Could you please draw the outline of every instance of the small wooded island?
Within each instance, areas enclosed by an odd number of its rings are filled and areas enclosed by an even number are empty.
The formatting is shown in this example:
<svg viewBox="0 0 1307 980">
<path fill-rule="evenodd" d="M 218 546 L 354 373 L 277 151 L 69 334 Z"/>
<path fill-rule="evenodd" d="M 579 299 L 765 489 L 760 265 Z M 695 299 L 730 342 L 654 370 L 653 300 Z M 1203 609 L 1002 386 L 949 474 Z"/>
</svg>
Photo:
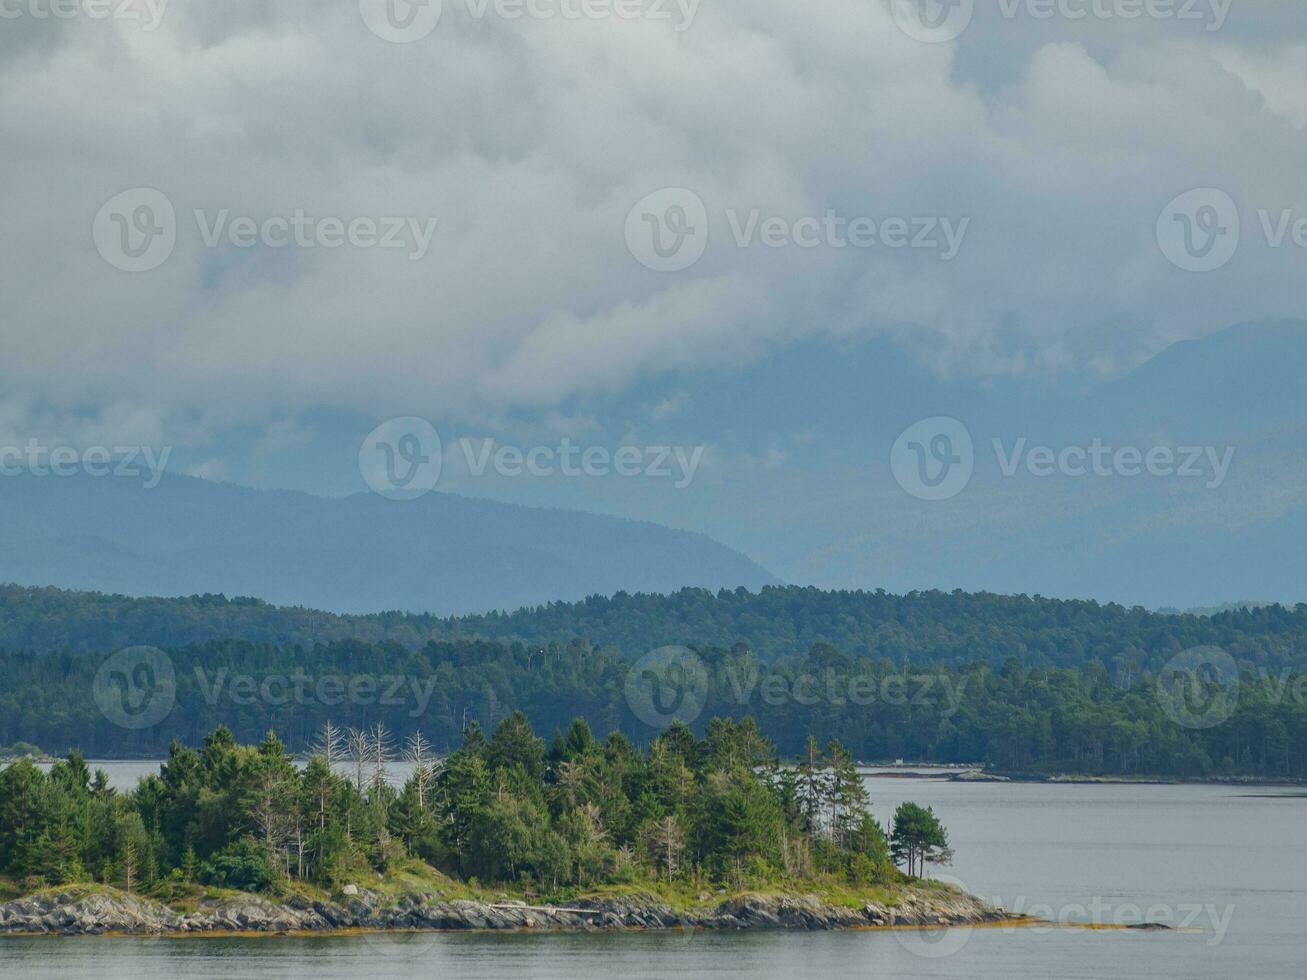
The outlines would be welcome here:
<svg viewBox="0 0 1307 980">
<path fill-rule="evenodd" d="M 257 746 L 240 746 L 225 727 L 208 734 L 199 750 L 173 743 L 168 760 L 132 792 L 118 792 L 76 752 L 46 772 L 26 760 L 0 770 L 0 870 L 5 876 L 0 933 L 296 932 L 353 929 L 574 928 L 835 928 L 886 925 L 950 925 L 1017 918 L 948 886 L 918 879 L 926 864 L 949 860 L 947 833 L 931 811 L 909 803 L 898 808 L 888 837 L 870 813 L 868 794 L 848 752 L 834 742 L 823 751 L 813 742 L 800 766 L 783 766 L 752 720 L 713 720 L 702 740 L 676 722 L 642 752 L 618 732 L 600 742 L 580 719 L 546 746 L 520 712 L 501 721 L 490 739 L 473 723 L 460 749 L 437 761 L 419 733 L 403 749 L 413 775 L 397 790 L 387 775 L 397 751 L 384 727 L 346 733 L 325 725 L 307 765 L 299 766 L 272 732 Z"/>
</svg>

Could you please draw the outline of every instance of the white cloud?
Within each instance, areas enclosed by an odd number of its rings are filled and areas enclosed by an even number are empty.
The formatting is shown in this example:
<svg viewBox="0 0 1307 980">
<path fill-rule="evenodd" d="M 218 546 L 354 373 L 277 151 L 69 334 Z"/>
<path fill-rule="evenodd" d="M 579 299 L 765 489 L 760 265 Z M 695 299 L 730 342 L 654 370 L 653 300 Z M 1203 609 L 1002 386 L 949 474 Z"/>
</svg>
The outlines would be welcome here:
<svg viewBox="0 0 1307 980">
<path fill-rule="evenodd" d="M 13 400 L 71 418 L 91 405 L 102 423 L 200 441 L 205 430 L 253 422 L 275 441 L 295 435 L 293 416 L 316 406 L 390 414 L 494 416 L 522 406 L 552 411 L 571 394 L 619 389 L 644 372 L 739 360 L 795 335 L 920 324 L 934 329 L 928 352 L 942 367 L 985 372 L 1037 371 L 1090 361 L 1106 372 L 1165 343 L 1244 319 L 1300 311 L 1307 292 L 1299 255 L 1249 245 L 1225 273 L 1193 277 L 1169 266 L 1152 241 L 1155 217 L 1170 198 L 1194 186 L 1224 186 L 1248 209 L 1293 207 L 1306 216 L 1303 47 L 1255 31 L 1251 12 L 1214 39 L 1156 30 L 1018 42 L 1017 24 L 994 50 L 1004 81 L 976 84 L 977 43 L 1005 27 L 986 26 L 957 46 L 919 44 L 897 31 L 879 3 L 845 0 L 814 7 L 775 0 L 723 0 L 705 5 L 687 32 L 660 23 L 473 21 L 454 3 L 430 39 L 391 46 L 368 33 L 353 2 L 241 2 L 208 7 L 173 4 L 154 34 L 107 21 L 72 22 L 39 43 L 0 46 L 0 174 L 7 191 L 0 257 L 5 343 L 0 382 Z M 944 215 L 972 219 L 964 249 L 951 264 L 913 251 L 737 248 L 728 240 L 726 208 L 780 215 Z M 403 215 L 440 220 L 430 254 L 419 263 L 387 250 L 202 247 L 192 209 L 265 218 L 304 209 L 320 217 Z M 691 186 L 705 199 L 713 225 L 709 251 L 695 268 L 673 276 L 651 273 L 632 260 L 621 237 L 628 208 L 662 186 Z M 90 221 L 109 196 L 131 186 L 156 186 L 173 200 L 180 222 L 177 250 L 160 269 L 130 276 L 108 266 L 91 247 Z"/>
<path fill-rule="evenodd" d="M 225 462 L 219 459 L 210 459 L 203 462 L 188 466 L 185 471 L 188 476 L 210 481 L 224 481 L 227 475 L 227 468 Z"/>
</svg>

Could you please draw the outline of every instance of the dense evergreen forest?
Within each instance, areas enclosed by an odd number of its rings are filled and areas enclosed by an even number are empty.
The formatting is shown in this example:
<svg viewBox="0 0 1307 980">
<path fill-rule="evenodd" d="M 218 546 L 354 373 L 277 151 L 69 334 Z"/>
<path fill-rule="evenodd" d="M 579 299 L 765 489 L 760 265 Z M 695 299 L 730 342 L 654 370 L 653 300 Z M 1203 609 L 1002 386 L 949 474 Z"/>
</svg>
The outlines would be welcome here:
<svg viewBox="0 0 1307 980">
<path fill-rule="evenodd" d="M 754 887 L 796 882 L 856 885 L 892 884 L 904 880 L 896 861 L 911 874 L 949 858 L 947 833 L 931 811 L 906 803 L 897 810 L 889 839 L 871 814 L 868 794 L 847 750 L 835 742 L 823 750 L 813 742 L 799 768 L 784 768 L 753 722 L 715 721 L 702 740 L 674 723 L 642 753 L 618 732 L 599 742 L 585 722 L 575 721 L 547 747 L 519 712 L 501 720 L 490 738 L 471 723 L 461 746 L 446 758 L 434 760 L 424 739 L 415 735 L 399 744 L 384 726 L 348 735 L 325 725 L 308 765 L 299 768 L 272 731 L 255 746 L 240 746 L 226 728 L 210 732 L 198 750 L 173 742 L 161 771 L 125 794 L 117 792 L 76 753 L 46 774 L 25 759 L 0 771 L 0 871 L 31 886 L 96 880 L 169 900 L 197 885 L 279 893 L 295 881 L 333 888 L 422 862 L 450 876 L 482 884 L 512 883 L 532 894 L 558 894 L 572 888 L 657 882 Z M 398 756 L 412 764 L 412 776 L 397 790 L 386 773 Z"/>
<path fill-rule="evenodd" d="M 1302 674 L 1247 667 L 1233 692 L 1213 678 L 1198 700 L 1225 706 L 1206 728 L 1184 724 L 1166 704 L 1147 658 L 1119 660 L 1112 668 L 1093 658 L 1082 669 L 1024 664 L 1014 655 L 996 667 L 983 660 L 957 666 L 928 667 L 856 655 L 823 644 L 768 664 L 739 643 L 734 648 L 699 647 L 702 690 L 691 715 L 677 714 L 701 732 L 712 718 L 752 716 L 785 757 L 797 758 L 813 736 L 823 744 L 836 739 L 859 761 L 910 760 L 991 765 L 999 770 L 1195 777 L 1219 775 L 1307 778 L 1307 685 Z M 297 752 L 306 749 L 324 722 L 362 729 L 384 722 L 401 740 L 421 730 L 439 752 L 454 748 L 474 721 L 489 730 L 518 709 L 542 732 L 564 729 L 573 717 L 584 717 L 596 730 L 620 731 L 635 744 L 648 744 L 661 730 L 630 696 L 633 660 L 581 641 L 534 646 L 479 640 L 428 643 L 422 649 L 348 641 L 305 648 L 236 642 L 213 643 L 168 650 L 165 658 L 175 683 L 160 694 L 154 672 L 104 680 L 105 654 L 0 654 L 0 743 L 35 742 L 50 752 L 78 748 L 90 755 L 160 757 L 174 736 L 195 744 L 211 729 L 225 725 L 242 741 L 257 741 L 270 726 Z M 113 710 L 119 703 L 148 708 L 148 698 L 167 696 L 167 714 L 144 726 L 125 725 Z M 685 710 L 671 689 L 666 711 Z"/>
<path fill-rule="evenodd" d="M 278 608 L 254 599 L 202 596 L 174 599 L 140 599 L 0 585 L 0 650 L 46 652 L 104 652 L 139 644 L 170 647 L 234 640 L 304 647 L 350 639 L 420 649 L 431 640 L 495 639 L 545 647 L 580 639 L 596 647 L 610 647 L 633 658 L 669 643 L 729 649 L 742 643 L 764 662 L 801 655 L 823 643 L 854 657 L 884 658 L 901 665 L 988 663 L 998 667 L 1013 655 L 1028 667 L 1082 667 L 1096 660 L 1111 671 L 1160 668 L 1176 651 L 1206 645 L 1220 646 L 1247 667 L 1307 670 L 1307 605 L 1225 610 L 1210 616 L 1167 614 L 1092 602 L 987 594 L 924 592 L 899 596 L 881 592 L 843 592 L 794 587 L 768 587 L 758 592 L 687 589 L 670 595 L 618 595 L 502 613 L 449 619 L 400 613 L 347 617 L 297 608 Z"/>
</svg>

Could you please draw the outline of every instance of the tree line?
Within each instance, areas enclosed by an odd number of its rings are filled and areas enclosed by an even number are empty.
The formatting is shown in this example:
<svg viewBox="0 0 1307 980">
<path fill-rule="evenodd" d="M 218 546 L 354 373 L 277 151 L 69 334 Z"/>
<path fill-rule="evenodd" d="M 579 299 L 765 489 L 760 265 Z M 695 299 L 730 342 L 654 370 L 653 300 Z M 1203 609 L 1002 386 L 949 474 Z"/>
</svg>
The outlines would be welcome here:
<svg viewBox="0 0 1307 980">
<path fill-rule="evenodd" d="M 823 643 L 853 656 L 919 665 L 960 665 L 982 661 L 998 667 L 1011 655 L 1032 667 L 1083 667 L 1096 661 L 1114 672 L 1156 671 L 1178 650 L 1210 645 L 1221 647 L 1243 664 L 1271 670 L 1307 668 L 1307 605 L 1230 608 L 1208 616 L 1154 612 L 1112 604 L 978 593 L 928 591 L 897 595 L 881 591 L 831 591 L 799 587 L 768 587 L 759 591 L 686 589 L 670 595 L 626 594 L 555 603 L 516 611 L 452 618 L 395 612 L 349 617 L 300 608 L 279 608 L 256 599 L 206 595 L 169 599 L 128 597 L 0 585 L 0 649 L 33 652 L 105 652 L 133 645 L 177 647 L 232 640 L 301 647 L 348 640 L 396 644 L 415 651 L 432 641 L 491 639 L 540 647 L 580 640 L 633 657 L 669 643 L 730 649 L 742 643 L 764 662 L 795 656 Z"/>
<path fill-rule="evenodd" d="M 1187 727 L 1159 696 L 1159 677 L 1146 667 L 1112 671 L 1096 660 L 1081 669 L 1023 665 L 1015 656 L 996 666 L 983 662 L 925 669 L 815 645 L 806 654 L 767 663 L 744 646 L 699 648 L 704 697 L 691 724 L 699 733 L 713 716 L 752 716 L 786 759 L 802 756 L 809 736 L 842 743 L 858 760 L 985 764 L 1003 771 L 1185 777 L 1242 776 L 1307 779 L 1307 687 L 1301 674 L 1245 669 L 1225 716 L 1208 727 Z M 207 644 L 166 651 L 175 679 L 175 705 L 155 725 L 128 728 L 105 710 L 106 700 L 141 701 L 141 691 L 118 687 L 150 678 L 111 678 L 114 684 L 95 686 L 107 659 L 103 654 L 0 654 L 0 745 L 27 741 L 59 754 L 72 747 L 95 756 L 159 758 L 175 736 L 193 744 L 221 725 L 251 743 L 273 726 L 294 751 L 305 751 L 326 719 L 361 730 L 383 723 L 402 740 L 420 729 L 440 753 L 454 749 L 471 721 L 489 730 L 518 709 L 542 732 L 566 728 L 574 715 L 643 746 L 659 732 L 630 702 L 631 659 L 580 641 L 545 646 L 469 640 L 426 644 L 422 649 L 349 641 L 304 648 L 233 642 Z M 1197 695 L 1209 699 L 1224 692 L 1211 682 Z"/>
<path fill-rule="evenodd" d="M 933 812 L 908 803 L 898 808 L 888 837 L 871 814 L 868 793 L 847 749 L 835 741 L 822 749 L 812 740 L 801 765 L 787 768 L 752 720 L 713 719 L 700 740 L 685 725 L 673 724 L 641 751 L 618 731 L 600 742 L 579 718 L 546 745 L 520 711 L 503 718 L 489 737 L 473 722 L 456 751 L 437 759 L 421 732 L 399 740 L 382 724 L 355 731 L 324 723 L 307 764 L 299 765 L 272 731 L 256 745 L 241 745 L 227 728 L 214 729 L 197 749 L 173 741 L 163 766 L 128 792 L 119 792 L 77 752 L 45 772 L 26 759 L 0 769 L 0 871 L 30 888 L 93 880 L 169 899 L 196 885 L 278 893 L 296 881 L 333 889 L 420 862 L 451 877 L 479 884 L 513 884 L 529 894 L 560 894 L 576 889 L 660 881 L 693 889 L 719 885 L 757 887 L 786 881 L 892 885 L 950 858 L 947 833 Z M 403 758 L 412 775 L 398 787 L 388 771 Z"/>
</svg>

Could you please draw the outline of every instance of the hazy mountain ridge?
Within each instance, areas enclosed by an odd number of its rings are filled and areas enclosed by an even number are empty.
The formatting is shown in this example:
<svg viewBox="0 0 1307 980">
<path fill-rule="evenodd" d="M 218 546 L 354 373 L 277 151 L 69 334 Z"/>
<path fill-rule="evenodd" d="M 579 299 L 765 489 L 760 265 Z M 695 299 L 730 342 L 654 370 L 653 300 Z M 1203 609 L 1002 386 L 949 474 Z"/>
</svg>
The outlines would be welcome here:
<svg viewBox="0 0 1307 980">
<path fill-rule="evenodd" d="M 1216 607 L 1238 595 L 1294 604 L 1307 598 L 1307 348 L 1307 320 L 1248 323 L 1170 347 L 1115 381 L 1099 385 L 941 377 L 893 337 L 808 339 L 740 366 L 642 378 L 631 390 L 563 406 L 564 414 L 593 419 L 596 445 L 638 442 L 710 447 L 693 485 L 677 490 L 665 481 L 468 479 L 450 459 L 446 492 L 406 505 L 365 496 L 329 498 L 171 478 L 136 501 L 123 481 L 0 480 L 0 580 L 146 595 L 221 592 L 353 613 L 397 608 L 446 614 L 503 609 L 619 591 L 671 592 L 684 586 L 756 588 L 779 579 L 831 589 L 882 587 L 897 593 L 934 589 L 1042 594 L 1183 609 Z M 1085 447 L 1097 439 L 1111 447 L 1198 446 L 1233 455 L 1219 487 L 1200 479 L 1004 474 L 993 449 Z M 889 449 L 908 426 L 934 416 L 953 416 L 967 426 L 975 446 L 975 475 L 956 497 L 942 501 L 915 500 L 893 480 Z M 354 466 L 348 439 L 322 458 Z M 704 532 L 710 537 L 658 529 L 643 518 Z M 504 432 L 506 442 L 532 434 Z"/>
<path fill-rule="evenodd" d="M 795 518 L 774 534 L 742 525 L 739 535 L 722 535 L 791 580 L 833 589 L 878 584 L 896 592 L 937 588 L 1055 595 L 1180 608 L 1217 606 L 1235 596 L 1256 595 L 1291 604 L 1307 596 L 1307 358 L 1307 320 L 1244 324 L 1167 349 L 1115 382 L 1068 394 L 1016 382 L 983 387 L 964 380 L 907 391 L 870 378 L 865 436 L 805 449 L 806 457 L 785 485 L 791 498 L 813 503 L 791 508 Z M 1034 477 L 1021 466 L 1013 476 L 1001 472 L 995 442 L 1010 456 L 1020 447 L 1088 447 L 1096 440 L 1110 447 L 1193 446 L 1232 456 L 1227 475 L 1216 487 L 1205 479 L 1139 476 Z M 925 501 L 912 498 L 890 478 L 887 463 L 894 438 L 910 424 L 934 416 L 953 416 L 967 426 L 975 446 L 975 472 L 966 488 L 951 500 Z M 803 418 L 819 433 L 829 429 L 809 414 Z"/>
<path fill-rule="evenodd" d="M 524 502 L 541 493 L 560 503 L 662 519 L 699 528 L 751 556 L 785 580 L 830 589 L 882 587 L 896 593 L 940 588 L 1080 597 L 1156 607 L 1211 607 L 1244 595 L 1294 604 L 1307 598 L 1307 368 L 1307 319 L 1245 323 L 1166 348 L 1115 380 L 1095 381 L 1089 371 L 997 377 L 937 373 L 909 347 L 917 334 L 808 338 L 742 364 L 643 378 L 631 390 L 566 405 L 569 415 L 595 420 L 604 440 L 617 441 L 628 427 L 655 441 L 711 447 L 694 485 L 681 492 L 654 485 L 539 487 L 512 481 L 478 485 L 475 492 Z M 894 480 L 890 449 L 909 426 L 940 415 L 966 425 L 974 444 L 975 472 L 959 495 L 940 501 L 914 499 Z M 1033 448 L 1089 448 L 1096 440 L 1110 448 L 1198 447 L 1230 462 L 1220 482 L 1199 476 L 1033 476 L 1024 465 Z M 1006 458 L 1018 458 L 1015 472 L 1003 472 L 994 441 Z"/>
<path fill-rule="evenodd" d="M 665 591 L 691 584 L 707 587 L 762 586 L 777 580 L 746 557 L 703 536 L 648 523 L 561 510 L 534 509 L 438 493 L 403 504 L 364 494 L 338 500 L 285 491 L 260 491 L 170 475 L 154 490 L 125 479 L 26 477 L 0 479 L 0 506 L 7 517 L 0 529 L 0 581 L 140 595 L 203 593 L 256 594 L 273 603 L 355 612 L 402 608 L 443 614 L 504 608 L 623 589 Z"/>
</svg>

